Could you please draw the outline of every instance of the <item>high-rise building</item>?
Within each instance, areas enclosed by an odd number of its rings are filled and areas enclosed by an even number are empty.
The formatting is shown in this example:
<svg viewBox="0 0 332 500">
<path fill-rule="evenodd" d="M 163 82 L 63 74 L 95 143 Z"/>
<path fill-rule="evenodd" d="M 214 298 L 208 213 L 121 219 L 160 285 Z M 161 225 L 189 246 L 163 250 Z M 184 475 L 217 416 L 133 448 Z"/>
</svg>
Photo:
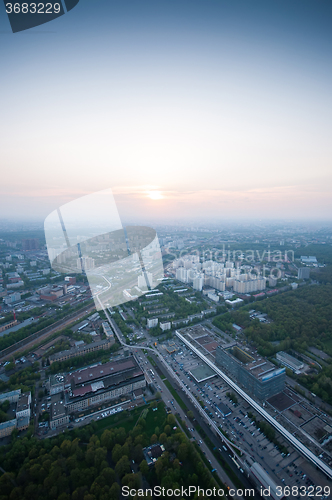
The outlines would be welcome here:
<svg viewBox="0 0 332 500">
<path fill-rule="evenodd" d="M 139 276 L 138 279 L 138 288 L 142 290 L 145 290 L 149 288 L 153 288 L 154 284 L 153 283 L 153 274 L 150 272 L 146 272 Z M 148 284 L 147 282 L 148 280 Z"/>
<path fill-rule="evenodd" d="M 298 279 L 309 279 L 310 277 L 310 268 L 308 267 L 302 267 L 298 269 Z"/>
<path fill-rule="evenodd" d="M 93 259 L 89 257 L 82 257 L 77 259 L 77 268 L 81 271 L 83 272 L 94 268 L 95 266 L 94 259 Z"/>
<path fill-rule="evenodd" d="M 229 375 L 252 396 L 262 400 L 268 399 L 270 397 L 283 391 L 285 383 L 285 368 L 276 368 L 272 363 L 261 358 L 256 358 L 250 355 L 235 343 L 223 346 L 218 346 L 216 350 L 216 364 L 225 372 Z"/>
<path fill-rule="evenodd" d="M 202 275 L 197 275 L 193 280 L 193 288 L 196 290 L 201 291 L 203 287 L 204 283 L 204 276 Z"/>
<path fill-rule="evenodd" d="M 265 278 L 258 278 L 256 279 L 248 280 L 246 281 L 234 280 L 233 287 L 234 292 L 243 293 L 248 293 L 256 291 L 264 290 L 266 287 L 266 282 Z"/>
<path fill-rule="evenodd" d="M 22 240 L 22 249 L 25 250 L 35 250 L 39 249 L 39 240 L 36 238 L 28 238 Z"/>
<path fill-rule="evenodd" d="M 269 287 L 275 287 L 277 284 L 277 278 L 275 277 L 269 277 L 268 279 L 269 283 Z"/>
<path fill-rule="evenodd" d="M 188 270 L 183 267 L 178 267 L 176 271 L 176 279 L 185 283 L 189 282 L 188 281 L 188 274 L 189 270 Z"/>
<path fill-rule="evenodd" d="M 152 328 L 158 325 L 158 318 L 150 318 L 152 319 L 147 319 L 147 326 L 148 328 Z"/>
</svg>

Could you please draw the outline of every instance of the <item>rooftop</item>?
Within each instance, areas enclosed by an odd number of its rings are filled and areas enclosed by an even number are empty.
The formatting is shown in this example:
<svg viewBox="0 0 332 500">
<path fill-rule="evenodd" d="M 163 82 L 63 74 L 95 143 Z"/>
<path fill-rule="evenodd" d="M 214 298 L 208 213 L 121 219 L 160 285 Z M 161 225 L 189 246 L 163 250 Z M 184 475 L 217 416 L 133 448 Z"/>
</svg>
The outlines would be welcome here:
<svg viewBox="0 0 332 500">
<path fill-rule="evenodd" d="M 21 394 L 18 401 L 16 409 L 16 413 L 19 412 L 26 410 L 29 408 L 31 399 L 31 394 L 30 392 L 26 392 L 26 393 Z"/>
<path fill-rule="evenodd" d="M 52 420 L 59 418 L 65 415 L 66 414 L 66 410 L 65 405 L 63 401 L 58 401 L 52 404 L 52 410 L 51 415 L 52 413 Z"/>
<path fill-rule="evenodd" d="M 128 370 L 137 369 L 141 372 L 141 370 L 137 362 L 133 356 L 127 358 L 114 361 L 103 364 L 96 365 L 78 370 L 72 373 L 67 374 L 65 380 L 65 385 L 71 385 L 72 381 L 76 386 L 81 385 L 87 382 L 91 383 L 91 382 L 96 380 L 100 378 L 104 378 L 108 376 Z"/>
<path fill-rule="evenodd" d="M 220 346 L 217 348 L 223 350 L 238 363 L 244 367 L 253 376 L 258 379 L 264 380 L 268 375 L 270 376 L 274 372 L 278 371 L 278 368 L 272 363 L 264 358 L 253 352 L 247 350 L 235 342 L 233 345 Z"/>
</svg>

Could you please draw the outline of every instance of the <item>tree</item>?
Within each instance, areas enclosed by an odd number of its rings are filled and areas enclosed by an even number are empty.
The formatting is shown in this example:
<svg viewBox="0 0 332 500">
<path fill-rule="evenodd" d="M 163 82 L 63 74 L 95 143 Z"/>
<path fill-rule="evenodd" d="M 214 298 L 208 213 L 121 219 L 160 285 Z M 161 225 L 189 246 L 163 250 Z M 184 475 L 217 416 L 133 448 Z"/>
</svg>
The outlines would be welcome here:
<svg viewBox="0 0 332 500">
<path fill-rule="evenodd" d="M 189 410 L 187 413 L 187 417 L 192 420 L 194 418 L 194 414 L 193 411 Z"/>
<path fill-rule="evenodd" d="M 122 450 L 122 446 L 121 448 L 120 444 L 115 444 L 112 451 L 112 458 L 113 462 L 117 463 L 123 455 Z"/>
<path fill-rule="evenodd" d="M 141 461 L 143 462 L 141 462 L 139 467 L 141 472 L 143 476 L 147 476 L 147 475 L 149 471 L 149 467 L 145 459 L 143 460 Z"/>
<path fill-rule="evenodd" d="M 183 461 L 187 458 L 188 454 L 188 447 L 186 443 L 181 443 L 179 446 L 177 453 L 177 455 L 178 459 L 182 462 Z"/>
<path fill-rule="evenodd" d="M 164 432 L 160 434 L 159 439 L 160 443 L 164 444 L 167 440 L 167 434 Z"/>
<path fill-rule="evenodd" d="M 168 414 L 167 418 L 167 422 L 170 426 L 174 426 L 176 424 L 176 420 L 174 415 L 170 413 L 171 414 Z"/>
<path fill-rule="evenodd" d="M 156 434 L 153 434 L 151 437 L 150 442 L 151 444 L 155 444 L 158 440 L 158 438 Z"/>
<path fill-rule="evenodd" d="M 132 489 L 138 489 L 140 484 L 140 479 L 138 474 L 134 474 L 130 473 L 132 474 L 127 474 L 123 477 L 122 482 L 123 485 L 127 485 L 128 486 Z"/>
<path fill-rule="evenodd" d="M 112 500 L 118 500 L 120 492 L 120 485 L 119 487 L 118 483 L 114 482 L 111 487 L 109 491 L 109 498 Z"/>
<path fill-rule="evenodd" d="M 171 431 L 171 429 L 170 425 L 166 425 L 164 428 L 164 432 L 168 435 L 170 435 Z"/>
<path fill-rule="evenodd" d="M 128 473 L 131 471 L 130 464 L 129 460 L 127 456 L 122 456 L 124 457 L 120 458 L 115 467 L 115 471 L 121 479 L 126 473 Z"/>
</svg>

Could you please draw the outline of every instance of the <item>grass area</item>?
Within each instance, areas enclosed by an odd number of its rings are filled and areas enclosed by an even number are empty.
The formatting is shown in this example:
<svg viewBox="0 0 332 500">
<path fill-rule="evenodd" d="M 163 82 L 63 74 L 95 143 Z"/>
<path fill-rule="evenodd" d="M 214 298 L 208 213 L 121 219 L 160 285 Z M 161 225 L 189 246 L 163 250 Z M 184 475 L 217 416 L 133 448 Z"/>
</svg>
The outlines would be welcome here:
<svg viewBox="0 0 332 500">
<path fill-rule="evenodd" d="M 152 357 L 148 355 L 147 358 L 151 364 L 152 366 L 156 367 L 157 365 L 153 358 Z"/>
<path fill-rule="evenodd" d="M 168 380 L 165 380 L 164 382 L 166 386 L 169 390 L 181 408 L 186 412 L 188 411 L 188 409 L 185 404 L 182 400 L 180 396 L 172 386 Z"/>
<path fill-rule="evenodd" d="M 141 417 L 143 407 L 138 407 L 130 411 L 126 410 L 120 413 L 115 414 L 97 421 L 96 424 L 97 428 L 95 432 L 99 437 L 105 429 L 117 427 L 123 427 L 127 433 L 133 428 L 134 423 Z M 145 409 L 148 410 L 145 420 L 146 424 L 147 433 L 151 432 L 148 437 L 151 437 L 156 426 L 163 427 L 166 417 L 165 406 L 161 400 L 157 405 L 157 410 L 152 412 L 152 405 L 151 405 Z"/>
</svg>

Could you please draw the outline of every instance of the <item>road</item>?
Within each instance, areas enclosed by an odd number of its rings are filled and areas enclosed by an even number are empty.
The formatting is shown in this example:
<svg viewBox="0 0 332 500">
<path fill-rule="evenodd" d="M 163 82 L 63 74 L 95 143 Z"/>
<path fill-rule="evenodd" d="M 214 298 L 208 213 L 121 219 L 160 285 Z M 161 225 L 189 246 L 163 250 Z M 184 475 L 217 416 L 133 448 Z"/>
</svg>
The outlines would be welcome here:
<svg viewBox="0 0 332 500">
<path fill-rule="evenodd" d="M 162 392 L 162 398 L 166 405 L 174 410 L 179 416 L 181 420 L 187 423 L 187 427 L 194 430 L 190 432 L 192 441 L 196 441 L 209 462 L 212 469 L 216 469 L 217 474 L 223 483 L 235 489 L 236 487 L 227 475 L 209 448 L 201 438 L 198 432 L 193 426 L 185 413 L 175 400 L 173 396 L 157 372 L 155 367 L 152 366 L 146 355 L 142 351 L 138 357 L 142 358 L 141 363 L 142 369 L 146 370 L 146 368 L 153 370 L 156 385 L 160 387 Z M 171 401 L 175 401 L 172 406 Z M 236 498 L 243 498 L 238 496 Z"/>
<path fill-rule="evenodd" d="M 115 332 L 120 343 L 125 347 L 133 350 L 137 352 L 140 350 L 139 358 L 141 358 L 141 367 L 145 372 L 147 367 L 152 370 L 154 369 L 143 350 L 147 350 L 157 357 L 160 361 L 168 374 L 172 378 L 176 376 L 173 370 L 166 362 L 161 355 L 156 349 L 146 346 L 130 346 L 126 344 L 125 339 L 121 331 L 111 317 L 108 311 L 105 309 L 104 311 L 109 322 Z M 211 466 L 217 473 L 222 482 L 236 490 L 236 488 L 208 447 L 202 440 L 198 433 L 195 429 L 192 432 L 192 437 L 198 442 L 202 441 L 201 447 Z M 162 391 L 162 398 L 168 406 L 173 399 L 173 396 L 157 373 L 155 373 L 155 377 Z M 182 409 L 175 403 L 174 409 L 180 416 L 181 420 L 186 421 L 187 417 Z M 179 387 L 186 391 L 186 389 L 183 383 L 178 379 Z M 243 496 L 234 496 L 233 498 L 243 500 Z M 208 417 L 204 412 L 204 417 L 208 420 Z M 252 488 L 252 485 L 248 483 L 248 488 Z M 233 468 L 231 464 L 229 465 Z"/>
</svg>

